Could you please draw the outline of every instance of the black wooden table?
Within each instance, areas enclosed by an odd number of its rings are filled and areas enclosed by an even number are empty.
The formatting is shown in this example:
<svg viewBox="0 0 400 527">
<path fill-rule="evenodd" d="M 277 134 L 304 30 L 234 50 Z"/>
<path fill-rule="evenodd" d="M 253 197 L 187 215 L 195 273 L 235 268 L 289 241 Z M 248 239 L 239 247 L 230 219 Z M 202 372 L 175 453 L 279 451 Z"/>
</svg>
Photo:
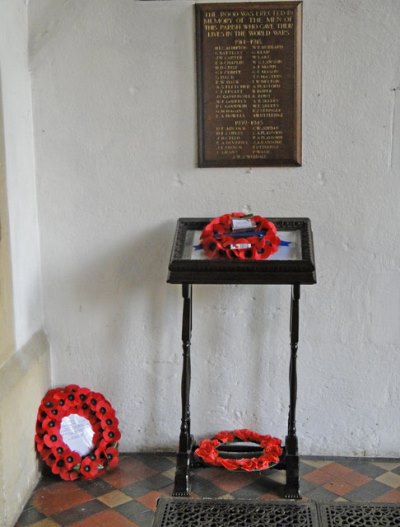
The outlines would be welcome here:
<svg viewBox="0 0 400 527">
<path fill-rule="evenodd" d="M 296 367 L 299 331 L 299 310 L 300 288 L 301 284 L 315 284 L 316 280 L 312 233 L 310 220 L 306 218 L 269 218 L 276 226 L 281 239 L 291 243 L 287 246 L 281 246 L 273 256 L 264 261 L 244 260 L 208 259 L 202 252 L 193 248 L 199 241 L 200 233 L 211 218 L 179 218 L 177 225 L 169 266 L 168 283 L 182 284 L 183 306 L 182 339 L 183 343 L 183 364 L 181 389 L 182 411 L 179 447 L 173 496 L 190 496 L 190 469 L 196 465 L 194 456 L 195 442 L 190 429 L 190 399 L 191 365 L 190 355 L 192 324 L 192 284 L 290 284 L 291 290 L 290 344 L 291 348 L 289 378 L 289 388 L 290 394 L 288 418 L 288 430 L 281 459 L 277 468 L 286 470 L 285 498 L 299 499 L 299 469 L 298 442 L 296 432 L 297 375 Z"/>
</svg>

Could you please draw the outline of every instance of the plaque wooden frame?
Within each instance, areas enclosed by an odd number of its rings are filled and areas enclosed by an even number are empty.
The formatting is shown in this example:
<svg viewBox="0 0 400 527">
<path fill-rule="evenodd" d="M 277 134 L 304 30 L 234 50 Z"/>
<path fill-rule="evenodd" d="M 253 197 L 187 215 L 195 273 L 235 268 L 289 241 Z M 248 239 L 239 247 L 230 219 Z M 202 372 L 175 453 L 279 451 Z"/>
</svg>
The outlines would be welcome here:
<svg viewBox="0 0 400 527">
<path fill-rule="evenodd" d="M 301 107 L 302 101 L 302 1 L 282 2 L 217 3 L 195 4 L 196 28 L 197 96 L 198 132 L 198 166 L 202 168 L 210 167 L 271 166 L 302 166 L 302 111 Z M 261 119 L 266 134 L 270 133 L 268 127 L 275 127 L 275 143 L 262 142 L 263 138 L 259 136 L 255 145 L 256 125 L 252 124 L 258 122 L 254 108 L 260 107 L 259 103 L 266 100 L 267 95 L 254 95 L 255 70 L 250 61 L 249 54 L 253 57 L 253 42 L 257 39 L 250 40 L 249 31 L 245 30 L 246 36 L 241 38 L 236 36 L 218 37 L 229 32 L 216 31 L 217 37 L 212 40 L 213 33 L 206 30 L 205 17 L 215 12 L 218 18 L 219 13 L 238 12 L 255 13 L 254 21 L 257 13 L 273 12 L 286 11 L 292 15 L 293 24 L 289 36 L 267 35 L 256 37 L 264 49 L 279 42 L 284 42 L 281 59 L 282 63 L 280 74 L 282 79 L 282 85 L 274 91 L 274 100 L 279 102 L 280 107 L 282 118 L 265 117 Z M 234 42 L 248 42 L 247 49 L 243 51 L 244 63 L 241 75 L 251 86 L 249 93 L 238 97 L 237 102 L 247 104 L 246 99 L 251 105 L 251 109 L 239 110 L 247 113 L 244 118 L 229 119 L 217 112 L 217 81 L 215 47 L 234 49 Z M 236 122 L 246 121 L 246 130 L 229 136 L 227 140 L 221 138 L 228 126 L 234 127 Z M 235 137 L 239 142 L 247 144 L 237 148 L 242 150 L 233 153 Z M 278 114 L 270 113 L 264 107 L 264 116 Z M 225 141 L 226 148 L 219 146 L 219 141 Z M 228 25 L 213 25 L 217 30 Z M 219 129 L 221 136 L 217 136 L 217 125 Z M 254 101 L 256 96 L 264 99 Z M 265 57 L 271 51 L 264 51 Z M 241 19 L 236 17 L 235 23 Z"/>
</svg>

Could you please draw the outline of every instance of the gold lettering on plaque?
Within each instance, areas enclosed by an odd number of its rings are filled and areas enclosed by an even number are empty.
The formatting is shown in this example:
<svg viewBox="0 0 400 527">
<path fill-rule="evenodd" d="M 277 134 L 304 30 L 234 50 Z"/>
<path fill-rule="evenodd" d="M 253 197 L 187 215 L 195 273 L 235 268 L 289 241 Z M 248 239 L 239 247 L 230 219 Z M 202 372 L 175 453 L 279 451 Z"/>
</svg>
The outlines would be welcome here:
<svg viewBox="0 0 400 527">
<path fill-rule="evenodd" d="M 285 2 L 282 7 L 254 4 L 197 4 L 198 30 L 202 34 L 197 44 L 201 62 L 203 83 L 201 87 L 204 114 L 202 122 L 204 127 L 203 148 L 204 159 L 222 164 L 226 161 L 232 165 L 236 160 L 244 163 L 280 160 L 287 161 L 294 157 L 296 134 L 294 113 L 296 109 L 295 73 L 296 10 L 300 2 Z M 293 164 L 299 164 L 295 158 Z"/>
</svg>

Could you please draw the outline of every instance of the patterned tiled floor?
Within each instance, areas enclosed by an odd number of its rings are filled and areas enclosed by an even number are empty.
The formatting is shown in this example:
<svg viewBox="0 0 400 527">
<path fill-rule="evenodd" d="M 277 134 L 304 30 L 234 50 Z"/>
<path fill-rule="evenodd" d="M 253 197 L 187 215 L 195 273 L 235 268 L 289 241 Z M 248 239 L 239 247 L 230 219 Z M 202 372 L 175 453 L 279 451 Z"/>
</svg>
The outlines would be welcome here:
<svg viewBox="0 0 400 527">
<path fill-rule="evenodd" d="M 156 454 L 121 455 L 119 466 L 102 478 L 88 481 L 64 482 L 52 476 L 43 477 L 20 517 L 15 527 L 151 527 L 157 499 L 161 495 L 171 496 L 175 469 L 175 456 Z M 304 498 L 316 501 L 343 501 L 400 503 L 400 459 L 386 460 L 346 459 L 339 458 L 323 459 L 302 457 L 301 462 L 301 491 Z M 194 471 L 192 497 L 205 497 L 259 499 L 282 499 L 282 486 L 285 476 L 283 471 L 270 470 L 267 475 L 228 472 L 223 469 L 205 468 Z"/>
</svg>

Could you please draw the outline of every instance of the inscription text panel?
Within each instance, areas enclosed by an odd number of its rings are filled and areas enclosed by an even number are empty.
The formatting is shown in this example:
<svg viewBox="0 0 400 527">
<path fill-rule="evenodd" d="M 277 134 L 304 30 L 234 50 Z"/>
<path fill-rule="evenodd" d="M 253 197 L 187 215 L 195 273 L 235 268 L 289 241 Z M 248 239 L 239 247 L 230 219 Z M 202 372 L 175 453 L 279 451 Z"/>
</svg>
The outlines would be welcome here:
<svg viewBox="0 0 400 527">
<path fill-rule="evenodd" d="M 232 3 L 196 4 L 196 13 L 199 167 L 238 166 L 295 166 L 301 164 L 301 32 L 302 2 Z"/>
</svg>

